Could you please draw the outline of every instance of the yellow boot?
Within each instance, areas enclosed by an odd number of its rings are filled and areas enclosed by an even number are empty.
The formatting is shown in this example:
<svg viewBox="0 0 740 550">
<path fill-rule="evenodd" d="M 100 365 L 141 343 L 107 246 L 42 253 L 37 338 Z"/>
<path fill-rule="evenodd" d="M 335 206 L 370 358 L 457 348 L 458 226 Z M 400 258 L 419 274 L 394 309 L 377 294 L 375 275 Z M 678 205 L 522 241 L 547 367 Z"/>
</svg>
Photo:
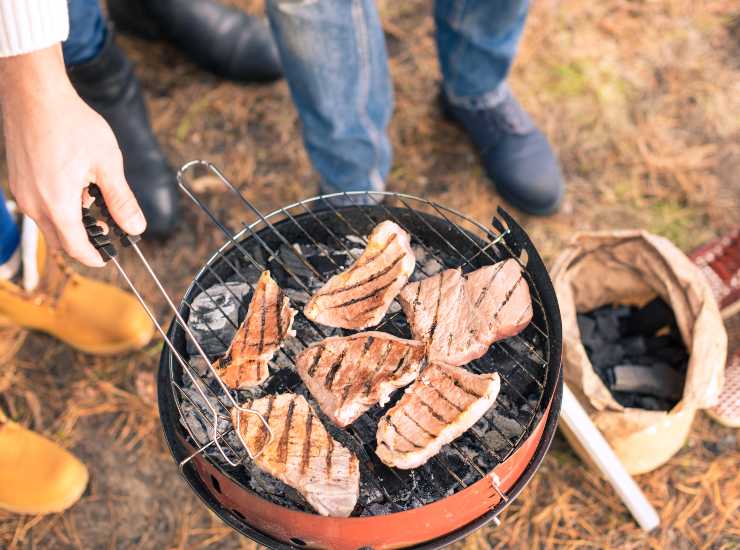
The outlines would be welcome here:
<svg viewBox="0 0 740 550">
<path fill-rule="evenodd" d="M 0 509 L 15 513 L 30 514 L 41 514 L 61 512 L 75 503 L 85 490 L 88 480 L 88 472 L 85 466 L 71 454 L 50 440 L 6 419 L 0 411 Z"/>
<path fill-rule="evenodd" d="M 5 317 L 4 321 L 23 327 L 49 333 L 75 348 L 92 354 L 113 354 L 139 349 L 146 345 L 153 335 L 155 329 L 144 310 L 133 295 L 111 285 L 86 278 L 72 271 L 58 254 L 47 255 L 43 239 L 39 236 L 36 259 L 39 282 L 35 289 L 29 292 L 19 285 L 7 280 L 0 280 L 0 317 Z M 32 262 L 24 262 L 25 269 Z"/>
</svg>

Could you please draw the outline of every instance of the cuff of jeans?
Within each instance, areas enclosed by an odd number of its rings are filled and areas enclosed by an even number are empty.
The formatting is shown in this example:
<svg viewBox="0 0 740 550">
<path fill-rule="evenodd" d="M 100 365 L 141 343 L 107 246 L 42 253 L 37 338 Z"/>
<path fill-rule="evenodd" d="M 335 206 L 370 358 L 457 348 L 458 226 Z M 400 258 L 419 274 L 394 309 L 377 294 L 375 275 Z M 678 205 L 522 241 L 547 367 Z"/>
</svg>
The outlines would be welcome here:
<svg viewBox="0 0 740 550">
<path fill-rule="evenodd" d="M 492 90 L 481 95 L 473 96 L 463 96 L 457 95 L 445 85 L 443 86 L 446 99 L 454 106 L 468 110 L 481 110 L 490 109 L 495 107 L 505 100 L 509 92 L 508 85 L 504 82 Z"/>
<path fill-rule="evenodd" d="M 67 4 L 67 0 L 0 0 L 0 57 L 6 57 L 24 54 L 47 48 L 66 39 L 69 32 L 69 20 Z"/>
</svg>

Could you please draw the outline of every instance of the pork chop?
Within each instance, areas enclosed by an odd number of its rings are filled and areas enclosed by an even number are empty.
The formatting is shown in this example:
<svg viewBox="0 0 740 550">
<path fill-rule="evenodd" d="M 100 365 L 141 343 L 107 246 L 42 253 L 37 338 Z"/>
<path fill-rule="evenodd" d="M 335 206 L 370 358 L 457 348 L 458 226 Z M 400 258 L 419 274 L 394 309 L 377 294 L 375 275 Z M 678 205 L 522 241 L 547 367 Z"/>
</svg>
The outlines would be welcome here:
<svg viewBox="0 0 740 550">
<path fill-rule="evenodd" d="M 366 332 L 344 337 L 331 337 L 311 346 L 302 352 L 296 363 L 298 373 L 324 413 L 338 426 L 343 427 L 350 424 L 377 402 L 384 405 L 395 390 L 411 383 L 417 376 L 425 358 L 425 346 L 422 342 L 402 339 L 380 332 Z"/>
<path fill-rule="evenodd" d="M 244 389 L 261 384 L 268 376 L 268 363 L 287 337 L 295 334 L 291 329 L 296 311 L 290 307 L 289 300 L 271 277 L 269 271 L 264 271 L 256 286 L 248 308 L 247 315 L 235 335 L 225 355 L 214 362 L 213 366 L 219 376 L 227 386 L 236 389 Z"/>
<path fill-rule="evenodd" d="M 388 466 L 404 469 L 418 468 L 439 452 L 443 446 L 453 441 L 471 427 L 487 412 L 494 402 L 500 389 L 500 379 L 498 373 L 475 375 L 461 367 L 451 366 L 432 362 L 422 373 L 419 379 L 406 389 L 401 399 L 378 423 L 376 455 Z"/>
<path fill-rule="evenodd" d="M 386 220 L 375 227 L 369 236 L 367 247 L 361 256 L 346 270 L 330 278 L 328 282 L 315 293 L 303 310 L 307 318 L 328 326 L 350 329 L 361 329 L 378 324 L 382 319 L 396 295 L 407 282 L 415 266 L 415 257 L 411 248 L 409 235 L 393 222 Z"/>
<path fill-rule="evenodd" d="M 318 513 L 325 516 L 347 517 L 354 510 L 359 494 L 359 461 L 352 452 L 332 438 L 303 396 L 294 394 L 269 395 L 247 405 L 264 416 L 274 436 L 263 452 L 255 458 L 255 462 L 261 469 L 297 490 Z M 240 436 L 253 452 L 258 453 L 268 440 L 268 434 L 261 421 L 254 415 L 242 412 L 239 427 Z M 236 428 L 237 409 L 232 409 L 232 422 Z"/>
<path fill-rule="evenodd" d="M 463 365 L 484 355 L 493 342 L 517 334 L 531 321 L 532 307 L 528 286 L 517 261 L 510 259 L 477 270 L 465 276 L 457 269 L 449 269 L 436 275 L 408 285 L 400 293 L 399 300 L 410 325 L 414 338 L 429 343 L 429 361 L 439 361 L 454 365 Z"/>
</svg>

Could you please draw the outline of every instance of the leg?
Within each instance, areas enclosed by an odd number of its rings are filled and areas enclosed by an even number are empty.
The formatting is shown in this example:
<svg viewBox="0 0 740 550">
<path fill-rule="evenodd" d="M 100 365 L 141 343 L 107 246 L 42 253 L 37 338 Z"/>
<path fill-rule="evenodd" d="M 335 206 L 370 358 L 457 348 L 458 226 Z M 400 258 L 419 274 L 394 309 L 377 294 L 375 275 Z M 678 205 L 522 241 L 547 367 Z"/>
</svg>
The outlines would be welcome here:
<svg viewBox="0 0 740 550">
<path fill-rule="evenodd" d="M 107 26 L 102 14 L 98 0 L 69 0 L 70 33 L 67 40 L 63 44 L 63 53 L 66 65 L 75 65 L 89 61 L 97 56 L 103 48 L 107 34 Z"/>
<path fill-rule="evenodd" d="M 382 190 L 391 164 L 391 148 L 386 132 L 393 106 L 393 101 L 383 34 L 378 15 L 372 0 L 267 0 L 268 14 L 278 45 L 286 77 L 303 126 L 304 143 L 312 162 L 322 179 L 322 191 Z"/>
<path fill-rule="evenodd" d="M 501 87 L 507 77 L 523 31 L 528 9 L 528 0 L 505 0 L 493 2 L 484 0 L 437 0 L 435 4 L 436 40 L 443 77 L 445 94 L 453 103 L 471 108 L 483 108 L 493 106 L 502 98 Z"/>
<path fill-rule="evenodd" d="M 18 247 L 20 239 L 19 229 L 16 221 L 8 209 L 1 188 L 0 191 L 0 266 L 9 260 Z"/>
<path fill-rule="evenodd" d="M 547 139 L 517 102 L 505 82 L 523 30 L 527 12 L 527 0 L 435 0 L 436 40 L 444 82 L 441 97 L 444 113 L 462 126 L 478 149 L 488 176 L 495 184 L 500 195 L 525 212 L 543 215 L 555 212 L 561 204 L 565 188 L 559 165 Z"/>
</svg>

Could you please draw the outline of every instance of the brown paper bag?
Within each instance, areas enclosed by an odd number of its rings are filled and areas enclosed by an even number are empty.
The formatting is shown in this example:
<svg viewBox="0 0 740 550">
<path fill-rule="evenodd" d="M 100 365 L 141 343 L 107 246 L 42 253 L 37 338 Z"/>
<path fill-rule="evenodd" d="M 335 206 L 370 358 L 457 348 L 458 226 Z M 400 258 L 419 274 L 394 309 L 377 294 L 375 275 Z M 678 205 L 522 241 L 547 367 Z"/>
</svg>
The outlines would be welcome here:
<svg viewBox="0 0 740 550">
<path fill-rule="evenodd" d="M 619 231 L 584 233 L 576 235 L 556 260 L 551 271 L 561 310 L 563 329 L 563 357 L 565 381 L 576 394 L 629 472 L 633 474 L 647 472 L 661 465 L 677 452 L 684 443 L 696 410 L 710 407 L 716 403 L 723 381 L 727 347 L 727 338 L 717 305 L 701 272 L 678 248 L 666 239 L 643 231 Z M 679 403 L 671 411 L 652 411 L 624 407 L 617 403 L 593 369 L 581 341 L 576 315 L 610 303 L 642 306 L 658 295 L 672 307 L 684 342 L 690 355 L 683 395 Z"/>
</svg>

